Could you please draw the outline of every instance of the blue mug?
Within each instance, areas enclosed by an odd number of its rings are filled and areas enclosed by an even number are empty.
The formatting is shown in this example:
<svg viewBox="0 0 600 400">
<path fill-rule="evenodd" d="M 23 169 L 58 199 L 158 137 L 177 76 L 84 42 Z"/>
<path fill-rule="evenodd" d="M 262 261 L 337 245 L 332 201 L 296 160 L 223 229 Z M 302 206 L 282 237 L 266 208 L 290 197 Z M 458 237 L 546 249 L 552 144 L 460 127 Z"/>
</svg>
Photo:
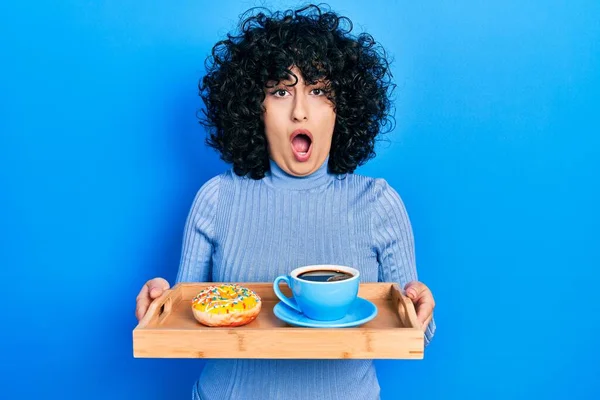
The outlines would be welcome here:
<svg viewBox="0 0 600 400">
<path fill-rule="evenodd" d="M 332 321 L 341 319 L 345 317 L 358 295 L 360 274 L 357 269 L 346 266 L 323 264 L 305 266 L 294 269 L 289 275 L 281 275 L 274 280 L 273 287 L 275 293 L 283 303 L 310 319 L 322 321 Z M 294 297 L 289 298 L 282 293 L 279 287 L 281 281 L 287 283 Z"/>
</svg>

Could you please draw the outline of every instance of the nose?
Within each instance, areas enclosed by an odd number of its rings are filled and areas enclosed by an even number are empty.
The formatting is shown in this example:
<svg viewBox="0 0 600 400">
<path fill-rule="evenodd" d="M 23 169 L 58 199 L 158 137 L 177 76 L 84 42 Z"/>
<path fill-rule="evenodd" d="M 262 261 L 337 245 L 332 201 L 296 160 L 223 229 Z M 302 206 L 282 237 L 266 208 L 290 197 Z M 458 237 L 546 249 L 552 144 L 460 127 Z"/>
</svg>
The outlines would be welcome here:
<svg viewBox="0 0 600 400">
<path fill-rule="evenodd" d="M 302 93 L 298 93 L 294 96 L 294 100 L 292 112 L 292 119 L 296 122 L 300 122 L 304 121 L 308 119 L 308 110 L 305 97 Z"/>
</svg>

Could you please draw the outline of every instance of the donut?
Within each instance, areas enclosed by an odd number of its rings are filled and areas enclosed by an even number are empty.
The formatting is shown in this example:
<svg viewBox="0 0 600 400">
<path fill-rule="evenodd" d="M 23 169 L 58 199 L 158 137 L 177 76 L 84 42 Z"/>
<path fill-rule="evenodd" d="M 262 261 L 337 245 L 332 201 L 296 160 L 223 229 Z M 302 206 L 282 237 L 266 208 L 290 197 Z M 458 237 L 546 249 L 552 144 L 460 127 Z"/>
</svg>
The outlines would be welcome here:
<svg viewBox="0 0 600 400">
<path fill-rule="evenodd" d="M 261 298 L 253 291 L 237 284 L 222 284 L 207 287 L 198 293 L 192 300 L 192 308 L 195 319 L 202 324 L 211 327 L 232 327 L 244 325 L 249 323 L 255 319 L 261 310 Z"/>
</svg>

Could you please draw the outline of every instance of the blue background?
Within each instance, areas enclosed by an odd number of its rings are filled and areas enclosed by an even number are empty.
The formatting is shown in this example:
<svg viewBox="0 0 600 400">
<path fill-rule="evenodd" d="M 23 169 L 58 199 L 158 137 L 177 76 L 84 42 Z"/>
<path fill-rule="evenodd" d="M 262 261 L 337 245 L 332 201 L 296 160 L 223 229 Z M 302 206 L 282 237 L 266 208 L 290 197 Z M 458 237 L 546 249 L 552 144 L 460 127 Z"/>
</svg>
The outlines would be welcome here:
<svg viewBox="0 0 600 400">
<path fill-rule="evenodd" d="M 600 323 L 597 295 L 599 258 L 600 10 L 599 1 L 451 1 L 337 1 L 328 4 L 354 21 L 356 30 L 371 32 L 393 58 L 397 128 L 378 144 L 378 156 L 357 172 L 386 178 L 402 194 L 414 226 L 420 277 L 435 292 L 438 332 L 423 361 L 378 361 L 383 399 L 600 398 L 600 348 L 596 337 Z M 187 399 L 203 361 L 133 359 L 131 338 L 136 294 L 147 279 L 162 275 L 172 282 L 177 270 L 184 221 L 195 192 L 207 180 L 227 167 L 203 143 L 204 133 L 195 116 L 201 105 L 196 86 L 211 46 L 234 26 L 240 13 L 258 3 L 246 1 L 3 1 L 0 6 L 0 198 L 2 290 L 1 398 Z M 288 6 L 296 3 L 264 2 L 268 5 Z"/>
</svg>

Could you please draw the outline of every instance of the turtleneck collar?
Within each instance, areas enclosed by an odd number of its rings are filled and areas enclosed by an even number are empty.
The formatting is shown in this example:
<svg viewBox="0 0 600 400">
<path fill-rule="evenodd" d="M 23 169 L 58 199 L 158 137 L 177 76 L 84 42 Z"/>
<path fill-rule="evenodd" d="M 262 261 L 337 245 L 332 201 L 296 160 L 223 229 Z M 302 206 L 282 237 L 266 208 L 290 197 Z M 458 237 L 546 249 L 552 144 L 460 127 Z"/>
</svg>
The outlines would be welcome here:
<svg viewBox="0 0 600 400">
<path fill-rule="evenodd" d="M 309 175 L 301 177 L 294 176 L 289 174 L 282 169 L 271 159 L 269 160 L 270 170 L 265 174 L 264 181 L 274 187 L 295 190 L 304 190 L 314 188 L 325 184 L 329 182 L 333 179 L 334 175 L 328 172 L 328 162 L 329 158 L 327 158 L 321 166 L 316 171 Z"/>
</svg>

